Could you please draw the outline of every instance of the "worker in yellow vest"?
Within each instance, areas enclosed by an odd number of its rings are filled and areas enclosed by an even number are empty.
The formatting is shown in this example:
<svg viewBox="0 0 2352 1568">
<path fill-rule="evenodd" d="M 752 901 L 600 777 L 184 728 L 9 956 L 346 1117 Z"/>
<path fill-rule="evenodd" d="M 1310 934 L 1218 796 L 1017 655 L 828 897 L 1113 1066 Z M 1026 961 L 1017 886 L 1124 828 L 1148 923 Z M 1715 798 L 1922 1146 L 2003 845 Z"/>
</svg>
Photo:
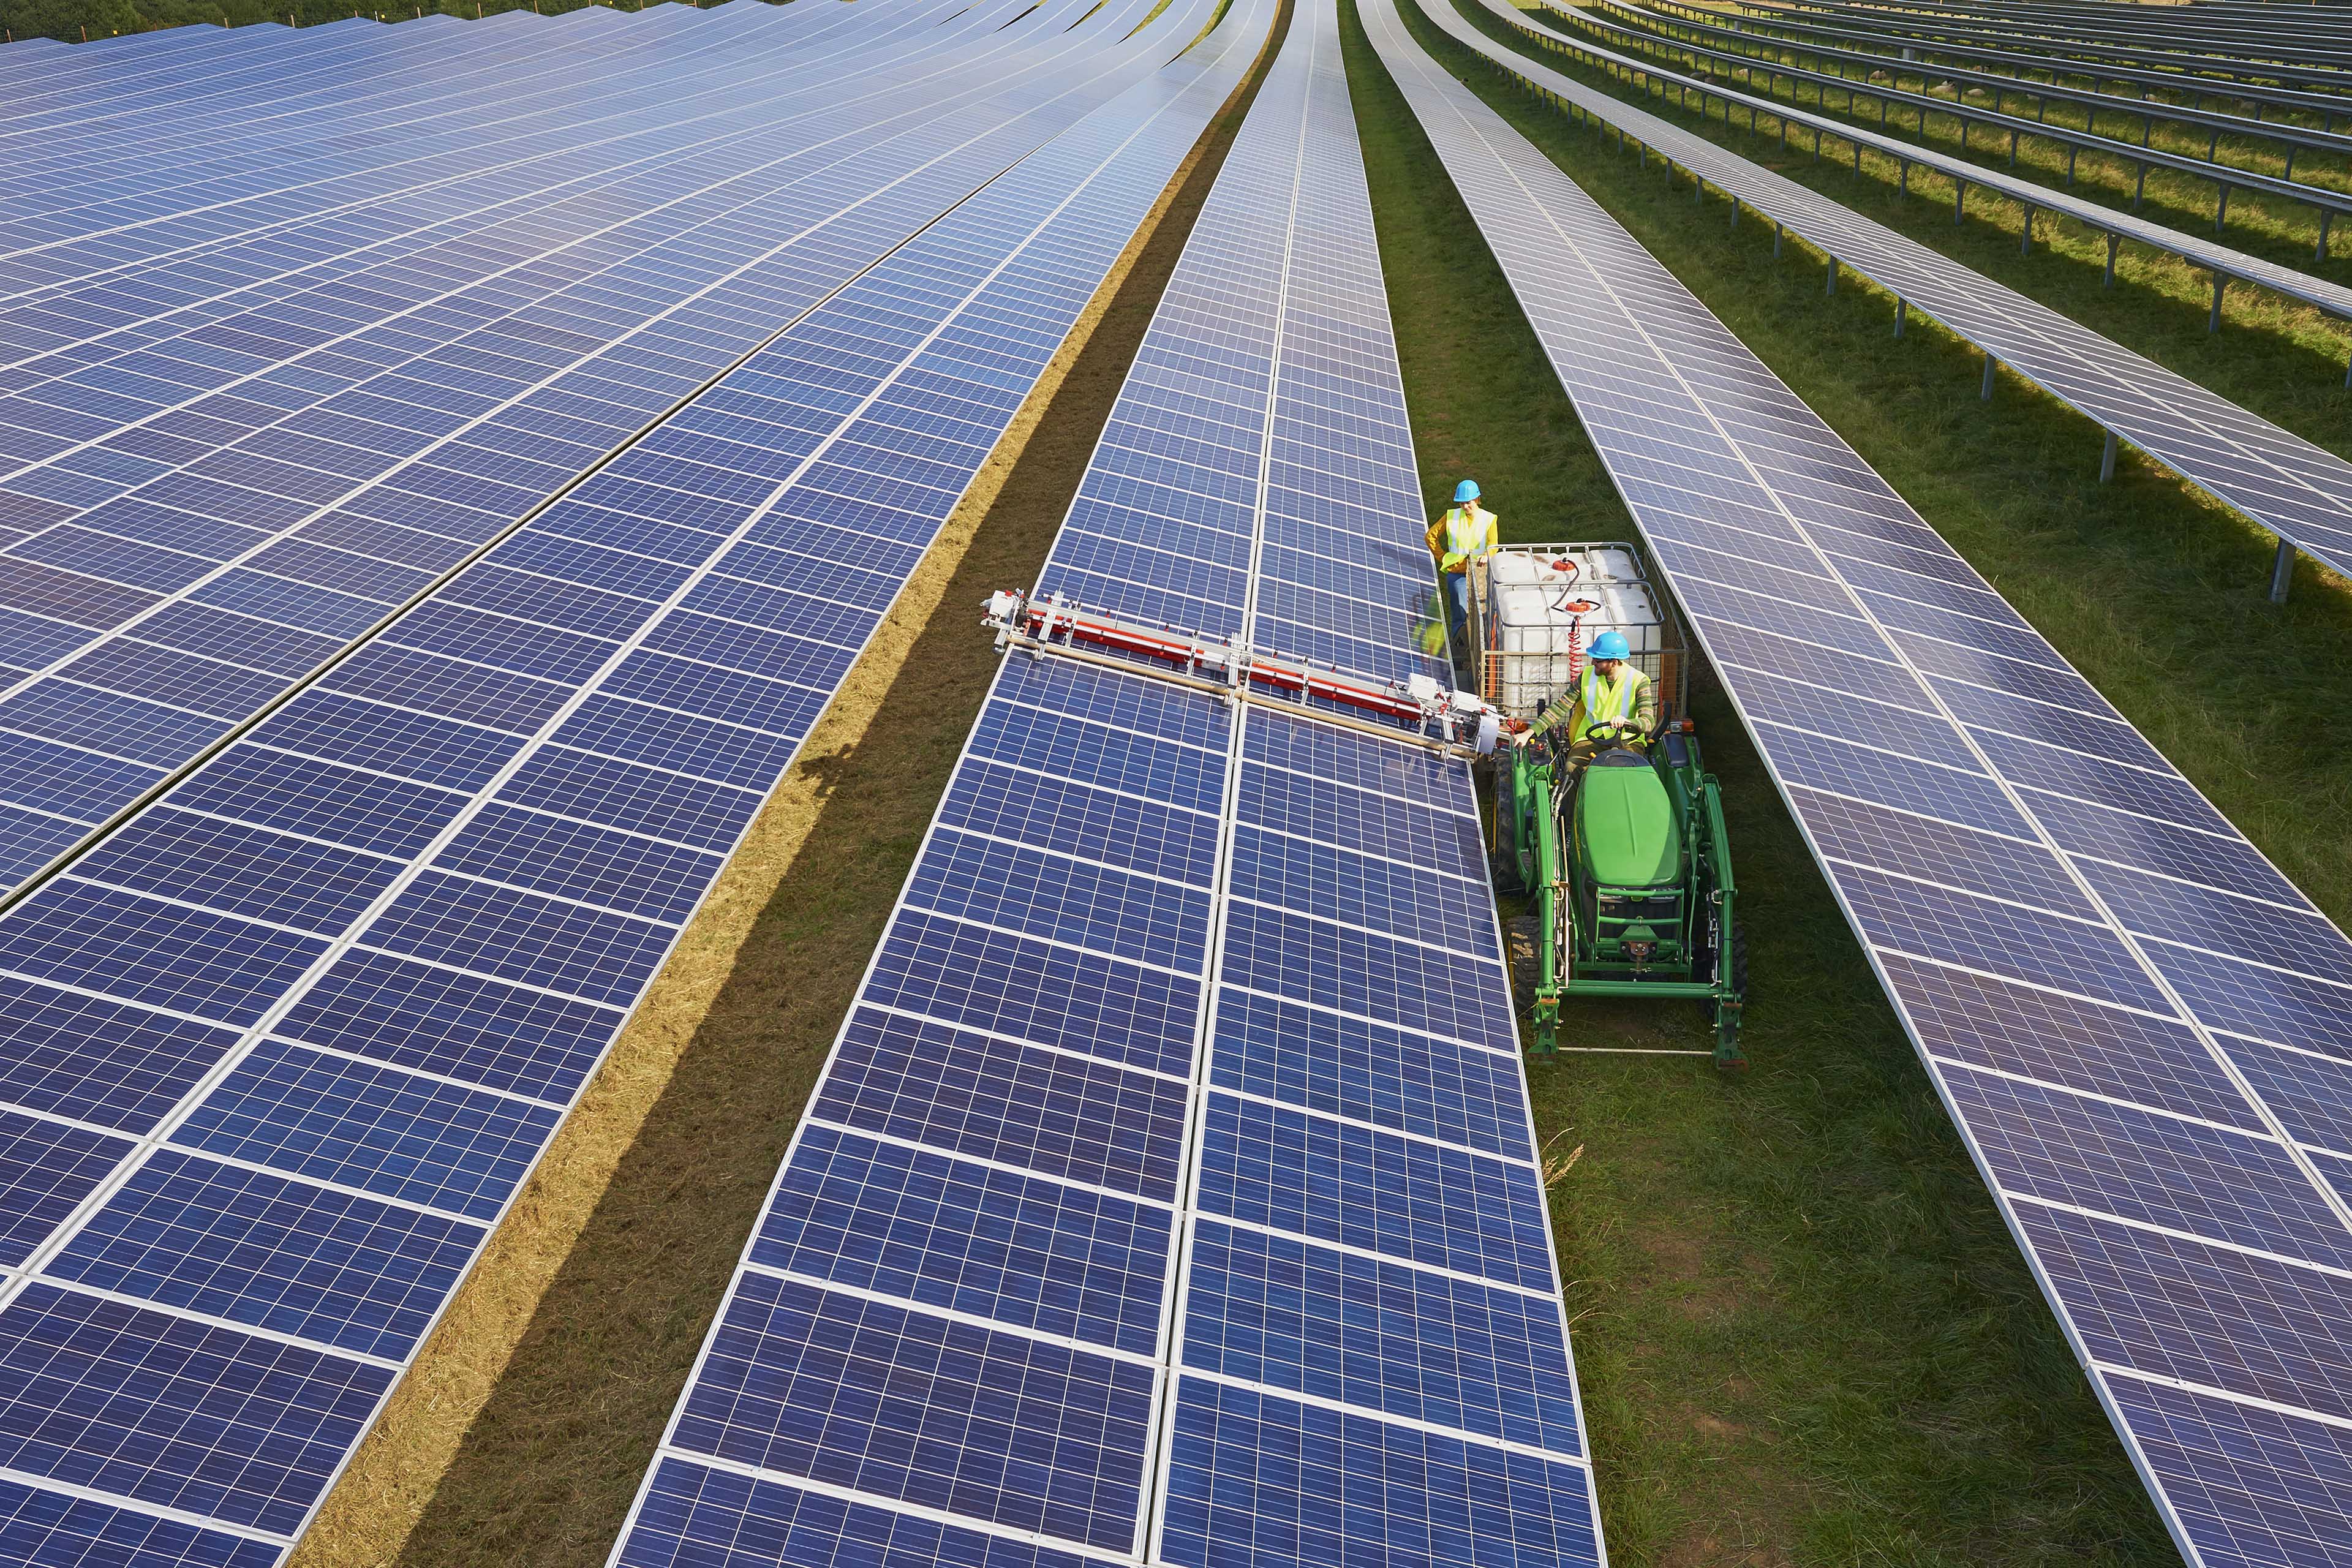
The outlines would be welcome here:
<svg viewBox="0 0 2352 1568">
<path fill-rule="evenodd" d="M 1473 563 L 1496 553 L 1499 547 L 1496 516 L 1477 504 L 1482 490 L 1475 480 L 1465 479 L 1456 486 L 1453 504 L 1427 531 L 1426 539 L 1441 577 L 1447 623 L 1458 657 L 1468 653 L 1467 626 L 1470 602 L 1468 572 Z"/>
<path fill-rule="evenodd" d="M 1523 744 L 1565 724 L 1570 743 L 1564 766 L 1566 776 L 1574 777 L 1604 745 L 1623 744 L 1638 750 L 1646 745 L 1657 721 L 1655 689 L 1645 674 L 1630 661 L 1630 647 L 1622 633 L 1605 630 L 1594 638 L 1588 651 L 1588 663 L 1578 683 L 1547 707 L 1520 739 Z"/>
</svg>

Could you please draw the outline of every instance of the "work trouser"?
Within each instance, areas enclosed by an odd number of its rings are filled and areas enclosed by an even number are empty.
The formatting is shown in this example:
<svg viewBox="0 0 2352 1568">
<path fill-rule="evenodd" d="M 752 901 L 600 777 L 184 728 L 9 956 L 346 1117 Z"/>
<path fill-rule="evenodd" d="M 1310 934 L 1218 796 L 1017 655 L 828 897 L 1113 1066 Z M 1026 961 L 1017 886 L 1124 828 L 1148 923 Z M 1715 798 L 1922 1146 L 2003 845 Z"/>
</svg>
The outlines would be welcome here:
<svg viewBox="0 0 2352 1568">
<path fill-rule="evenodd" d="M 1445 574 L 1443 579 L 1447 623 L 1456 660 L 1468 655 L 1467 624 L 1470 604 L 1469 582 L 1466 572 Z"/>
</svg>

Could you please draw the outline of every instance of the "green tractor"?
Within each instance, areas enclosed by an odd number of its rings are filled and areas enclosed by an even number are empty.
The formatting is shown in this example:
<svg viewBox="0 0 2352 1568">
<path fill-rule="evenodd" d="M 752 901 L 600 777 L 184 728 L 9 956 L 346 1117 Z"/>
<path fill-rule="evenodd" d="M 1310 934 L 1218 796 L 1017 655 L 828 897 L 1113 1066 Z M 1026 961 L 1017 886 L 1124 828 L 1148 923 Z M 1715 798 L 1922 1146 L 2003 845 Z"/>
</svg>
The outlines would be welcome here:
<svg viewBox="0 0 2352 1568">
<path fill-rule="evenodd" d="M 1605 629 L 1626 633 L 1659 695 L 1660 731 L 1644 744 L 1629 731 L 1595 732 L 1601 748 L 1577 777 L 1566 766 L 1566 738 L 1505 749 L 1496 762 L 1495 862 L 1500 885 L 1528 894 L 1535 906 L 1533 952 L 1523 975 L 1534 1052 L 1556 1052 L 1561 996 L 1593 995 L 1695 999 L 1707 1008 L 1716 1030 L 1714 1059 L 1727 1070 L 1745 1067 L 1738 1040 L 1746 985 L 1746 955 L 1718 781 L 1707 773 L 1686 707 L 1685 645 L 1664 598 L 1653 592 L 1632 545 L 1514 546 L 1491 559 L 1473 581 L 1483 694 L 1510 717 L 1528 719 L 1581 674 L 1581 649 Z"/>
</svg>

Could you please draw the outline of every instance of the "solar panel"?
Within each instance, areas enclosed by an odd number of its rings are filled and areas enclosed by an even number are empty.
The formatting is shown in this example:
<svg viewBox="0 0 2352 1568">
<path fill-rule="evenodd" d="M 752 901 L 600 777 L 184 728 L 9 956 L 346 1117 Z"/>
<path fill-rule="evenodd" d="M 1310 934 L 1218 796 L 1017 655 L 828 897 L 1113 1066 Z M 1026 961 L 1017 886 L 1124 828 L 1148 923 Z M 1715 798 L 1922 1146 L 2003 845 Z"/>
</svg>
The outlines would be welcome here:
<svg viewBox="0 0 2352 1568">
<path fill-rule="evenodd" d="M 2162 1512 L 2192 1562 L 2330 1562 L 2352 1537 L 2352 1498 L 2338 1479 L 2347 1415 L 2347 1088 L 2352 1088 L 2352 952 L 2340 933 L 1911 510 L 1622 229 L 1494 113 L 1413 48 L 1389 5 L 1366 7 L 1366 27 L 1463 195 L 1848 915 Z M 1837 732 L 1824 732 L 1797 701 L 1817 689 L 1838 704 Z"/>
<path fill-rule="evenodd" d="M 466 286 L 411 305 L 404 283 L 438 275 L 440 250 L 417 252 L 0 400 L 0 421 L 29 406 L 91 426 L 40 433 L 68 452 L 10 475 L 0 503 L 20 523 L 0 557 L 0 655 L 12 688 L 0 700 L 0 884 L 18 885 L 361 637 L 828 292 L 1118 88 L 1146 41 L 1091 58 L 1114 34 L 1108 14 L 1078 30 L 1048 10 L 1039 40 L 1011 33 L 981 50 L 944 29 L 935 59 L 890 35 L 891 58 L 854 84 L 823 63 L 804 67 L 822 89 L 793 113 L 730 130 L 725 156 L 688 141 L 639 184 L 597 184 L 514 222 L 561 244 L 516 266 L 485 229 L 449 238 L 443 248 L 472 258 Z M 184 384 L 124 426 L 101 383 L 166 367 Z M 589 208 L 616 206 L 639 217 L 582 237 L 570 228 Z M 58 387 L 103 395 L 106 416 L 66 409 Z M 233 362 L 199 374 L 190 363 L 208 346 Z M 328 336 L 333 340 L 278 363 L 260 357 Z M 597 493 L 638 493 L 610 472 Z"/>
<path fill-rule="evenodd" d="M 2284 147 L 2290 181 L 2294 155 L 2305 151 L 2352 152 L 2352 137 L 2286 120 L 2273 121 L 2239 112 L 2234 103 L 2209 110 L 2202 103 L 2179 104 L 2056 82 L 2022 82 L 2017 76 L 1937 64 L 1933 78 L 1959 89 L 1974 87 L 1991 90 L 1995 115 L 2001 116 L 2008 93 L 2035 100 L 2037 135 L 2049 102 L 2071 103 L 2083 110 L 2085 134 L 2099 132 L 2099 114 L 2123 115 L 2126 129 L 2137 122 L 2146 133 L 2150 118 L 2210 132 L 2208 162 L 2218 161 L 2218 141 L 2222 133 Z M 1751 51 L 1766 47 L 1775 54 L 1768 74 L 1791 54 L 1807 59 L 1811 68 L 1797 77 L 1820 88 L 1834 80 L 1848 90 L 1847 113 L 1855 112 L 1854 91 L 1879 100 L 1883 129 L 1890 103 L 1944 111 L 1944 101 L 1929 102 L 1925 93 L 1899 90 L 1899 96 L 1885 95 L 1866 77 L 1891 63 L 1885 53 L 1757 37 L 1738 27 L 1714 25 L 1706 14 L 1602 0 L 1579 8 L 1582 13 L 1631 23 L 1659 38 L 1706 40 L 1723 47 L 1704 57 L 1725 63 L 1737 59 L 1762 59 Z M 2116 145 L 2115 155 L 2136 157 L 2137 138 Z M 1858 80 L 1847 73 L 1860 66 L 1865 75 Z"/>
<path fill-rule="evenodd" d="M 1787 46 L 1769 63 L 1747 54 L 1664 37 L 1655 32 L 1624 25 L 1618 11 L 1546 0 L 1546 7 L 1570 24 L 1638 47 L 1661 51 L 1678 65 L 1711 62 L 1706 80 L 1715 81 L 1711 67 L 1722 67 L 1727 78 L 1762 65 L 1773 87 L 1782 76 L 1790 79 L 1792 100 L 1800 85 L 1814 85 L 1821 108 L 1832 87 L 1847 95 L 1844 110 L 1853 115 L 1856 90 L 1880 102 L 1880 132 L 1886 132 L 1888 107 L 1908 108 L 1916 115 L 1947 115 L 1961 123 L 1964 138 L 1970 125 L 2064 146 L 2071 161 L 2081 150 L 2120 159 L 2144 170 L 2153 167 L 2211 181 L 2217 189 L 2217 232 L 2232 192 L 2296 201 L 2316 209 L 2325 225 L 2352 210 L 2352 196 L 2327 185 L 2245 168 L 2217 158 L 2219 134 L 2233 121 L 2225 116 L 2204 117 L 2194 108 L 2180 110 L 2181 118 L 2208 128 L 2213 138 L 2205 157 L 2156 149 L 2143 142 L 2007 111 L 1999 105 L 1979 107 L 1963 93 L 1952 100 L 1881 83 L 1860 83 L 1829 71 L 1801 68 L 1787 59 Z M 2334 152 L 2341 146 L 2334 136 L 2287 124 L 2284 136 L 2308 135 L 2308 144 Z M 1657 19 L 1635 11 L 1633 20 L 1654 26 Z M 1952 82 L 1956 93 L 1964 85 L 1967 72 Z"/>
<path fill-rule="evenodd" d="M 1760 16 L 1751 9 L 1741 17 L 1753 36 L 1768 38 L 1776 35 L 1803 38 L 1828 37 L 1898 48 L 1905 47 L 1900 40 L 1887 41 L 1861 26 L 1825 25 L 1853 20 L 1827 14 L 1816 19 L 1800 19 L 1794 12 Z M 1934 57 L 2011 68 L 2019 72 L 2057 70 L 2062 76 L 2068 74 L 2064 64 L 2045 56 L 2022 52 L 2022 45 L 2001 49 L 1934 44 L 1926 46 Z M 2318 110 L 2330 130 L 2337 101 L 2327 94 L 2238 81 L 2225 89 L 2231 98 L 2250 104 Z M 2104 62 L 2095 71 L 2100 81 L 2144 88 L 2170 86 L 2178 82 L 2179 73 Z M 1659 7 L 1683 16 L 1693 9 L 1675 1 Z M 1711 18 L 1718 13 L 1700 12 L 1702 18 Z"/>
<path fill-rule="evenodd" d="M 471 683 L 411 684 L 407 709 L 360 700 L 361 661 L 228 749 L 82 863 L 0 920 L 10 1011 L 1 1077 L 17 1095 L 27 1175 L 0 1205 L 13 1271 L 0 1329 L 1 1472 L 30 1489 L 28 1519 L 89 1504 L 90 1531 L 191 1530 L 190 1558 L 273 1562 L 307 1520 L 841 674 L 1231 85 L 1231 72 L 1150 68 L 1207 11 L 1175 7 L 1138 37 L 1139 82 L 867 274 L 724 384 L 716 422 L 698 402 L 606 472 L 638 492 L 583 491 L 547 515 L 594 521 L 543 583 Z M 726 440 L 788 465 L 756 494 L 684 488 Z M 593 637 L 608 651 L 568 682 L 528 673 L 551 646 L 573 658 Z M 502 560 L 498 551 L 435 603 L 457 608 Z M 228 1403 L 236 1418 L 189 1425 L 184 1412 Z M 861 331 L 877 353 L 854 360 L 843 346 Z"/>
<path fill-rule="evenodd" d="M 1560 1304 L 1470 786 L 1462 764 L 1132 674 L 1016 653 L 1001 669 L 614 1559 L 624 1565 L 800 1562 L 851 1534 L 929 1555 L 1332 1563 L 1397 1552 L 1417 1560 L 1598 1563 L 1599 1546 Z M 1430 598 L 1409 437 L 1331 5 L 1302 5 L 1170 281 L 1039 584 L 1098 606 L 1282 647 L 1345 647 L 1369 669 L 1439 668 L 1417 648 Z M 1083 1400 L 1054 1362 L 1048 1399 L 972 1426 L 930 1369 L 1032 1365 L 1044 1346 L 1079 1358 Z M 899 1388 L 950 1411 L 937 1423 L 894 1403 Z M 960 1362 L 926 1347 L 965 1328 Z"/>
<path fill-rule="evenodd" d="M 2208 493 L 2339 571 L 2352 564 L 2352 464 L 1933 250 L 1657 117 L 1587 89 L 1487 39 L 1445 4 L 1423 4 L 1423 13 L 1464 45 L 1650 144 L 1769 218 L 1786 225 L 1851 267 Z M 1502 0 L 1485 0 L 1496 15 L 1516 16 Z"/>
<path fill-rule="evenodd" d="M 2163 65 L 2194 75 L 2274 81 L 2286 80 L 2340 87 L 2352 79 L 2341 67 L 2352 63 L 2352 51 L 2300 49 L 2291 41 L 2236 53 L 2213 47 L 2182 50 L 2151 36 L 2145 25 L 2118 18 L 2116 27 L 2095 29 L 1987 27 L 1948 16 L 1895 14 L 1869 8 L 1810 4 L 1794 9 L 1854 17 L 1867 16 L 1873 26 L 1891 33 L 1919 37 L 1949 37 L 1999 40 L 2028 34 L 2045 52 L 2084 59 L 2136 61 Z M 2328 64 L 2305 68 L 2287 63 L 2305 56 Z M 2292 37 L 2284 34 L 2270 34 L 2269 38 Z M 1782 7 L 1762 6 L 1757 9 L 1774 11 Z"/>
</svg>

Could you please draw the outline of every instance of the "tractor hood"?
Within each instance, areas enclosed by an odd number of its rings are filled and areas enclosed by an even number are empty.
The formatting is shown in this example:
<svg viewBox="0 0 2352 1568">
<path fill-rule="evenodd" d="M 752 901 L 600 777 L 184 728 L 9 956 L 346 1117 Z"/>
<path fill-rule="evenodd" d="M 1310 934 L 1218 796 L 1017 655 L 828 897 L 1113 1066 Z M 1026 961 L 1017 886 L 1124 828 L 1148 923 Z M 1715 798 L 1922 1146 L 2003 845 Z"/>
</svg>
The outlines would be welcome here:
<svg viewBox="0 0 2352 1568">
<path fill-rule="evenodd" d="M 1601 886 L 1638 888 L 1678 881 L 1682 873 L 1679 824 L 1668 792 L 1654 767 L 1623 752 L 1599 757 L 1586 770 L 1578 792 L 1579 850 L 1591 882 Z"/>
</svg>

